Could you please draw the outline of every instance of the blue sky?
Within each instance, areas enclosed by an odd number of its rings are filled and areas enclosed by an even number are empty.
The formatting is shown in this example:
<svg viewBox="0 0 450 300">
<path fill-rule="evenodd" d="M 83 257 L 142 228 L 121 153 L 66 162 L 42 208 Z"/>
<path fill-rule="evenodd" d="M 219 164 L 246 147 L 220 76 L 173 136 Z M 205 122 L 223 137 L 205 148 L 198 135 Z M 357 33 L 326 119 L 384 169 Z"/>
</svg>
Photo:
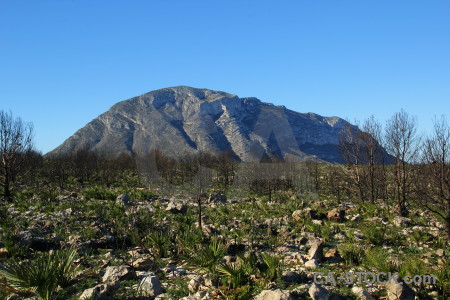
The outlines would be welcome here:
<svg viewBox="0 0 450 300">
<path fill-rule="evenodd" d="M 117 102 L 159 88 L 182 85 L 226 91 L 242 97 L 251 96 L 301 112 L 313 112 L 323 115 L 362 120 L 372 114 L 383 122 L 402 108 L 418 118 L 420 132 L 431 131 L 433 116 L 450 113 L 450 1 L 242 1 L 174 1 L 170 0 L 126 1 L 63 1 L 10 1 L 0 0 L 0 109 L 8 110 L 34 124 L 36 147 L 44 153 L 56 147 L 77 130 Z"/>
</svg>

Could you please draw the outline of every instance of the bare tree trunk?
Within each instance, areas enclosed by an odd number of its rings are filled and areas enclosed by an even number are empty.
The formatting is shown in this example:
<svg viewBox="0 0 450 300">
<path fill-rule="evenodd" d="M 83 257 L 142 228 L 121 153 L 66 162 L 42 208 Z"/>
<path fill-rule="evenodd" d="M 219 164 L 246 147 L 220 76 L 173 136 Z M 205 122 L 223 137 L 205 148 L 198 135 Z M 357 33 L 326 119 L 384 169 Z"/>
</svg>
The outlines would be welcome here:
<svg viewBox="0 0 450 300">
<path fill-rule="evenodd" d="M 409 116 L 403 109 L 401 112 L 397 113 L 388 121 L 386 129 L 386 144 L 388 149 L 395 158 L 395 178 L 398 209 L 398 214 L 405 217 L 408 213 L 407 209 L 408 193 L 410 189 L 411 175 L 409 166 L 416 161 L 418 150 L 418 146 L 419 140 L 416 134 L 417 130 L 417 123 L 415 118 Z"/>
</svg>

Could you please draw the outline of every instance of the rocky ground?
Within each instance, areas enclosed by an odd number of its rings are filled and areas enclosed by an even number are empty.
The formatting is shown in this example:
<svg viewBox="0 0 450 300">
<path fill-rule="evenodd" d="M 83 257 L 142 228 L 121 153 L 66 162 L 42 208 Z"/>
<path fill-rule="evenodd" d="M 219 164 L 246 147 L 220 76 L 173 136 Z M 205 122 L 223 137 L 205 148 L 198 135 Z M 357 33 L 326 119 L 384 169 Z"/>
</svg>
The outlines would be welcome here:
<svg viewBox="0 0 450 300">
<path fill-rule="evenodd" d="M 73 272 L 70 283 L 56 285 L 49 299 L 279 299 L 415 299 L 447 299 L 450 294 L 449 248 L 446 243 L 444 226 L 425 211 L 411 208 L 410 218 L 397 217 L 393 209 L 382 203 L 372 204 L 341 203 L 312 195 L 279 194 L 270 202 L 263 198 L 228 199 L 225 195 L 214 193 L 202 199 L 202 226 L 198 226 L 198 206 L 196 201 L 178 197 L 150 197 L 142 200 L 127 194 L 118 195 L 116 200 L 95 199 L 83 191 L 78 194 L 63 191 L 53 202 L 37 197 L 3 204 L 1 226 L 0 258 L 3 268 L 13 263 L 35 265 L 42 253 L 57 253 L 74 250 L 75 256 L 67 273 Z M 7 299 L 24 299 L 36 297 L 36 291 L 26 286 L 14 285 L 11 278 L 5 277 L 0 282 L 0 297 Z M 365 281 L 357 282 L 357 272 L 398 273 L 385 283 Z M 436 283 L 401 283 L 406 275 L 431 275 L 436 276 Z M 330 272 L 336 277 L 349 273 L 354 274 L 352 283 L 331 279 Z"/>
</svg>

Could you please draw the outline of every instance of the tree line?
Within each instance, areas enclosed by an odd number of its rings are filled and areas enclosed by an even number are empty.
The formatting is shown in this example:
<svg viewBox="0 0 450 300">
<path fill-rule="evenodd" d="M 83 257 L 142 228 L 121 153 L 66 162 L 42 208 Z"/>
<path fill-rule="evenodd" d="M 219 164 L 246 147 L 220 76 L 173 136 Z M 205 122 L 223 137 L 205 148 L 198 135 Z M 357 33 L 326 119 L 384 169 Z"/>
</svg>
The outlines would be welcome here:
<svg viewBox="0 0 450 300">
<path fill-rule="evenodd" d="M 109 187 L 120 185 L 133 179 L 136 186 L 141 186 L 145 181 L 157 176 L 160 183 L 178 185 L 189 184 L 198 188 L 198 194 L 203 193 L 211 186 L 222 191 L 245 184 L 249 192 L 267 196 L 270 202 L 276 191 L 308 191 L 313 190 L 323 196 L 332 196 L 338 201 L 368 202 L 375 204 L 381 202 L 396 208 L 399 216 L 408 216 L 410 207 L 417 205 L 433 213 L 445 223 L 450 241 L 450 208 L 449 157 L 450 128 L 445 116 L 435 119 L 433 130 L 428 136 L 422 137 L 417 133 L 417 119 L 402 110 L 391 117 L 384 126 L 372 116 L 357 126 L 346 126 L 340 133 L 340 149 L 344 164 L 329 164 L 314 158 L 302 163 L 298 169 L 299 162 L 276 156 L 262 158 L 261 167 L 239 163 L 232 153 L 226 152 L 215 155 L 203 152 L 184 155 L 176 158 L 168 156 L 158 150 L 151 150 L 146 155 L 123 154 L 113 157 L 86 149 L 82 149 L 74 153 L 56 156 L 44 156 L 33 149 L 33 126 L 7 112 L 0 111 L 0 186 L 3 199 L 13 201 L 15 191 L 23 185 L 48 186 L 66 189 L 68 185 L 81 187 L 98 184 Z M 207 176 L 201 177 L 199 170 L 213 170 L 212 185 L 206 185 Z M 265 174 L 270 175 L 274 169 L 263 166 L 273 163 L 282 166 L 275 177 L 265 178 Z"/>
</svg>

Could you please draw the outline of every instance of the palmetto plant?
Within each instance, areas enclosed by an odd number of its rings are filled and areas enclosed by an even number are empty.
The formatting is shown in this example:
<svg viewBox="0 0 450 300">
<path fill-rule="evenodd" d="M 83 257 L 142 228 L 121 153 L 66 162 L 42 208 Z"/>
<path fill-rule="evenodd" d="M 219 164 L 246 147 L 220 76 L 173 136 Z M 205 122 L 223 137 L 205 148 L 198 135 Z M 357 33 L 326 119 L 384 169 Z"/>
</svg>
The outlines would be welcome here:
<svg viewBox="0 0 450 300">
<path fill-rule="evenodd" d="M 185 258 L 193 264 L 206 269 L 211 273 L 215 273 L 216 267 L 220 261 L 224 256 L 226 252 L 226 248 L 225 244 L 221 241 L 217 239 L 213 239 L 206 245 L 199 246 L 189 250 L 189 256 Z"/>
<path fill-rule="evenodd" d="M 248 275 L 249 275 L 247 271 L 248 271 L 245 265 L 242 261 L 237 261 L 239 262 L 233 262 L 220 264 L 217 268 L 219 273 L 225 277 L 228 284 L 230 288 L 236 288 L 242 285 L 247 279 Z"/>
<path fill-rule="evenodd" d="M 281 275 L 282 269 L 282 264 L 281 260 L 277 256 L 271 255 L 267 253 L 262 253 L 262 257 L 265 264 L 264 272 L 266 276 L 267 276 L 269 280 L 273 280 Z"/>
<path fill-rule="evenodd" d="M 362 262 L 365 256 L 363 247 L 360 246 L 354 243 L 348 242 L 341 244 L 338 245 L 338 250 L 341 255 L 341 256 L 345 263 L 350 264 L 360 265 Z"/>
<path fill-rule="evenodd" d="M 76 250 L 62 250 L 53 252 L 41 254 L 31 261 L 20 262 L 18 261 L 10 261 L 0 266 L 0 275 L 3 279 L 0 285 L 0 288 L 5 291 L 23 293 L 36 293 L 40 299 L 50 299 L 54 298 L 58 287 L 68 287 L 75 283 L 77 267 L 73 263 L 76 257 Z"/>
<path fill-rule="evenodd" d="M 365 251 L 365 255 L 363 261 L 366 265 L 375 268 L 379 272 L 386 272 L 384 273 L 392 272 L 392 273 L 396 272 L 399 266 L 396 262 L 391 256 L 387 250 L 379 247 L 374 247 L 376 248 L 369 249 Z M 422 274 L 421 272 L 416 274 Z"/>
<path fill-rule="evenodd" d="M 156 231 L 149 232 L 151 233 L 147 236 L 148 240 L 151 244 L 150 246 L 157 255 L 161 258 L 167 257 L 170 249 L 171 244 L 170 237 L 170 233 L 166 230 L 154 230 Z"/>
</svg>

